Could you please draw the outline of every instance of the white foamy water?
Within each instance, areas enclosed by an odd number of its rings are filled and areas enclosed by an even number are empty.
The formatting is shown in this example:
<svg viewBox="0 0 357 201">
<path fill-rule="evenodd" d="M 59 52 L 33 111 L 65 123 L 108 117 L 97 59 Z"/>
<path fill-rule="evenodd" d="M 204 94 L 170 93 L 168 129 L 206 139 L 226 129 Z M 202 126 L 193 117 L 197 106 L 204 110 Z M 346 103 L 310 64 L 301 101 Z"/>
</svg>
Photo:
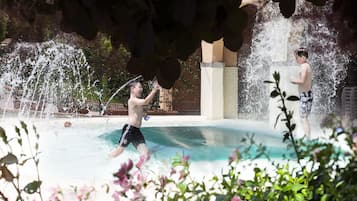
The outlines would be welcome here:
<svg viewBox="0 0 357 201">
<path fill-rule="evenodd" d="M 348 61 L 348 53 L 344 52 L 338 47 L 337 40 L 338 31 L 329 26 L 327 16 L 331 14 L 332 4 L 330 1 L 325 7 L 320 7 L 312 6 L 305 1 L 301 0 L 297 0 L 297 8 L 295 13 L 290 19 L 285 19 L 279 12 L 278 4 L 271 2 L 257 14 L 253 30 L 252 44 L 248 54 L 241 54 L 239 61 L 240 72 L 243 79 L 239 81 L 239 113 L 248 114 L 248 117 L 255 119 L 267 119 L 269 116 L 269 89 L 268 85 L 264 84 L 262 80 L 272 80 L 271 72 L 271 68 L 287 68 L 298 65 L 295 61 L 294 50 L 302 46 L 306 47 L 309 51 L 309 62 L 313 69 L 313 87 L 314 97 L 313 114 L 324 114 L 335 111 L 336 105 L 336 92 L 337 88 L 346 75 L 346 70 L 345 65 Z M 291 79 L 288 77 L 282 77 L 282 79 Z"/>
<path fill-rule="evenodd" d="M 1 116 L 5 118 L 7 110 L 16 110 L 20 116 L 28 117 L 35 116 L 45 117 L 55 112 L 58 112 L 59 108 L 69 111 L 77 109 L 83 105 L 85 101 L 84 91 L 92 86 L 90 84 L 91 70 L 82 51 L 69 45 L 59 43 L 52 41 L 41 43 L 17 43 L 12 52 L 2 56 L 0 60 L 0 87 L 2 92 L 6 85 L 5 93 L 0 94 L 0 100 L 3 111 Z"/>
</svg>

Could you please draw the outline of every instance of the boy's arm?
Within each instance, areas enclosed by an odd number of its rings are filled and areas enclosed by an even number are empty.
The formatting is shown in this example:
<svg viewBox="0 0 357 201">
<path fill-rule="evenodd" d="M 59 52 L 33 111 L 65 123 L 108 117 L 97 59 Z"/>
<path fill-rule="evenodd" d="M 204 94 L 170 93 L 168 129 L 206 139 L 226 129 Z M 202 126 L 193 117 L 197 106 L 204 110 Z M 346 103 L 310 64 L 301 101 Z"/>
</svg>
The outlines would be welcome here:
<svg viewBox="0 0 357 201">
<path fill-rule="evenodd" d="M 160 87 L 157 82 L 157 81 L 153 84 L 153 88 L 152 90 L 146 98 L 142 99 L 137 98 L 133 99 L 133 103 L 136 105 L 143 106 L 143 105 L 147 105 L 151 102 L 154 97 L 156 92 L 160 89 Z"/>
<path fill-rule="evenodd" d="M 261 7 L 264 2 L 264 0 L 242 0 L 240 5 L 239 7 L 241 8 L 248 5 L 254 5 L 258 7 Z"/>
<path fill-rule="evenodd" d="M 144 106 L 142 105 L 147 105 L 152 101 L 153 97 L 154 99 L 155 93 L 159 90 L 155 88 L 154 87 L 147 97 L 143 99 L 137 98 L 136 98 L 132 100 L 135 105 Z"/>
<path fill-rule="evenodd" d="M 292 78 L 291 81 L 292 83 L 297 84 L 302 84 L 306 81 L 307 75 L 307 67 L 308 66 L 304 65 L 302 66 L 302 70 L 299 78 L 297 79 Z"/>
</svg>

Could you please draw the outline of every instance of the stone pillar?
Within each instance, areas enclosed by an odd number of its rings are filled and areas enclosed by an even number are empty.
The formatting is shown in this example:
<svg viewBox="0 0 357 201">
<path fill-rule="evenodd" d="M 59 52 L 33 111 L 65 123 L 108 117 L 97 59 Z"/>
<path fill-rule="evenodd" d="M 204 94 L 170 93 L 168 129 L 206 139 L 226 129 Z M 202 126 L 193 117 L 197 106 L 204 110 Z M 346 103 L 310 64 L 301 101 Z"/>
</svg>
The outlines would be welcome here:
<svg viewBox="0 0 357 201">
<path fill-rule="evenodd" d="M 170 111 L 174 110 L 172 108 L 172 89 L 162 89 L 160 90 L 159 99 L 159 103 L 160 109 L 164 110 L 165 111 Z"/>
<path fill-rule="evenodd" d="M 206 117 L 208 119 L 224 119 L 224 106 L 223 75 L 223 71 L 224 67 L 223 58 L 223 39 L 211 43 L 213 44 L 202 41 L 202 52 L 201 75 L 201 115 Z"/>
<path fill-rule="evenodd" d="M 212 43 L 213 44 L 202 41 L 202 53 L 201 76 L 201 115 L 205 116 L 209 119 L 238 118 L 238 78 L 237 57 L 237 53 L 231 51 L 224 47 L 223 39 L 219 40 Z"/>
<path fill-rule="evenodd" d="M 223 59 L 225 64 L 223 81 L 224 91 L 224 118 L 233 119 L 239 118 L 238 117 L 238 77 L 237 56 L 237 52 L 233 52 L 228 49 L 224 47 L 223 54 Z"/>
<path fill-rule="evenodd" d="M 224 97 L 223 88 L 223 73 L 224 65 L 220 61 L 215 63 L 201 63 L 201 114 L 211 120 L 216 119 L 224 119 L 224 100 L 223 95 Z"/>
</svg>

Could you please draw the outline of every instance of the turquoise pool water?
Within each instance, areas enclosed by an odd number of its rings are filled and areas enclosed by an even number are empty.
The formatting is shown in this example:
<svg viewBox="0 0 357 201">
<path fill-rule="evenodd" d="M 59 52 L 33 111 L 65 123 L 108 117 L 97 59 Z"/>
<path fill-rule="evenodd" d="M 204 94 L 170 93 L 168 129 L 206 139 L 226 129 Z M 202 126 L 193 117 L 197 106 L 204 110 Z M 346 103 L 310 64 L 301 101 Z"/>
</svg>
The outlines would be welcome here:
<svg viewBox="0 0 357 201">
<path fill-rule="evenodd" d="M 254 140 L 256 144 L 263 144 L 266 148 L 266 152 L 270 158 L 282 158 L 284 155 L 289 156 L 291 151 L 286 148 L 286 144 L 282 142 L 282 138 L 281 134 L 273 131 L 251 130 L 244 130 L 237 128 L 218 126 L 183 126 L 175 127 L 145 127 L 141 129 L 145 137 L 147 145 L 151 152 L 153 157 L 158 159 L 165 158 L 170 158 L 178 154 L 182 154 L 189 155 L 191 160 L 196 161 L 203 161 L 226 160 L 231 153 L 233 149 L 238 148 L 241 152 L 249 146 L 247 142 L 243 142 L 242 139 L 254 134 Z M 99 136 L 99 137 L 112 145 L 113 147 L 118 145 L 118 141 L 121 135 L 121 128 L 108 133 Z M 249 150 L 248 154 L 255 156 L 259 146 L 254 146 Z M 129 144 L 129 149 L 134 150 L 133 146 Z"/>
</svg>

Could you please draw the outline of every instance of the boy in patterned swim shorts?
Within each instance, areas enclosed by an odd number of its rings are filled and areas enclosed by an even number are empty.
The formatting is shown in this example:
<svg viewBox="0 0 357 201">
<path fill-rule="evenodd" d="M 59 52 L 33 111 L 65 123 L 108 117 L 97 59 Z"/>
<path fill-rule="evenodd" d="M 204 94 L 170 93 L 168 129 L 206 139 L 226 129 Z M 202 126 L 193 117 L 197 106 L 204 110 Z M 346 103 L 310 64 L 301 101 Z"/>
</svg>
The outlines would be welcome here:
<svg viewBox="0 0 357 201">
<path fill-rule="evenodd" d="M 312 87 L 312 69 L 307 60 L 308 58 L 308 51 L 304 48 L 300 48 L 295 51 L 295 55 L 296 61 L 300 64 L 301 70 L 298 78 L 291 78 L 291 83 L 299 85 L 298 86 L 298 87 L 300 95 L 300 105 L 299 111 L 301 120 L 302 120 L 303 125 L 304 129 L 305 135 L 309 140 L 311 137 L 311 133 L 310 124 L 308 118 L 311 112 L 312 105 L 313 99 L 313 94 L 311 89 Z"/>
</svg>

